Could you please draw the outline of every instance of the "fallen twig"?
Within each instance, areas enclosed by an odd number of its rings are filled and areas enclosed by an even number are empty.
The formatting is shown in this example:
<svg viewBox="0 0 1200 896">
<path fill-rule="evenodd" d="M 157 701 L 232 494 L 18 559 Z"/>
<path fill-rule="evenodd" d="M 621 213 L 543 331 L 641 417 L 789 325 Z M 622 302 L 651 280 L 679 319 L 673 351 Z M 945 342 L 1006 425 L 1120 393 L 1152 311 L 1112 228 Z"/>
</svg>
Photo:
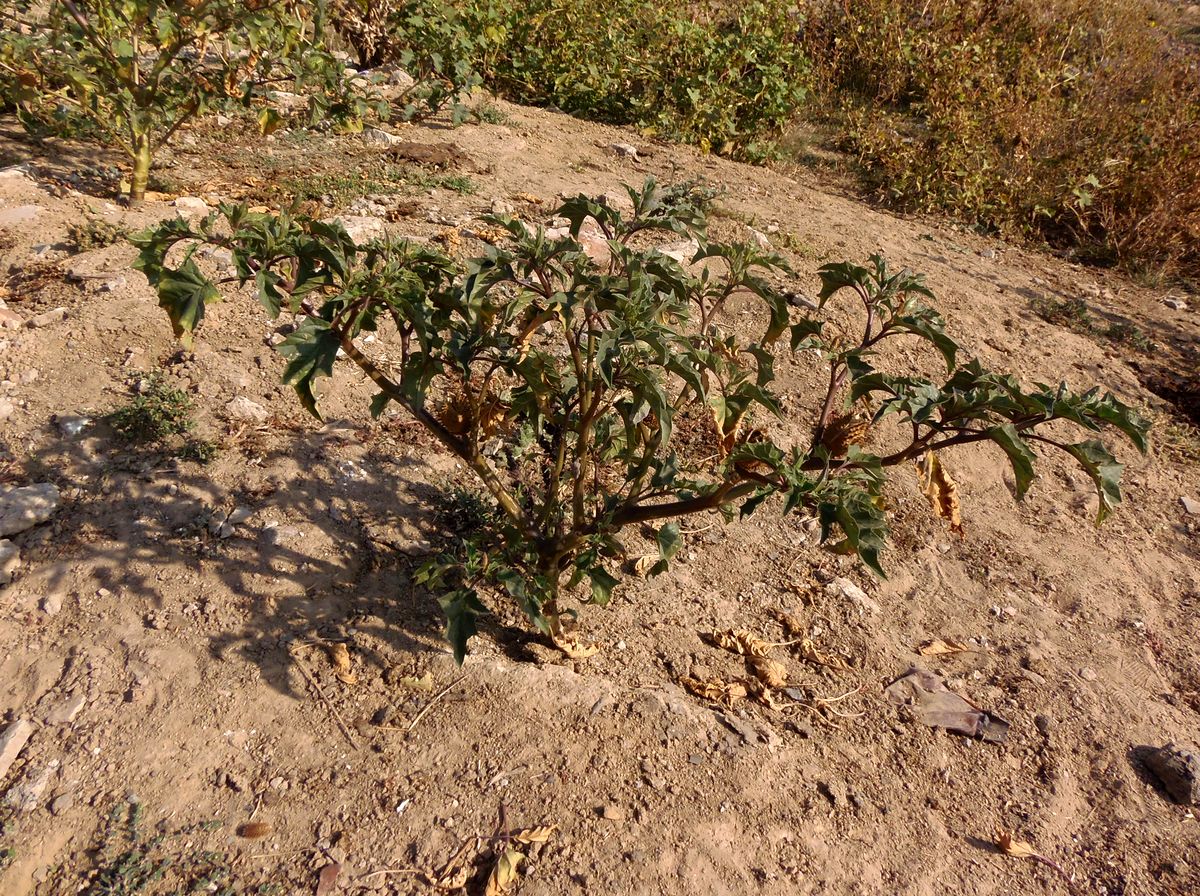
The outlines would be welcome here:
<svg viewBox="0 0 1200 896">
<path fill-rule="evenodd" d="M 352 746 L 357 747 L 357 743 L 348 727 L 336 707 L 326 695 L 314 676 L 309 672 L 298 654 L 294 652 L 289 652 L 292 658 L 306 679 L 312 686 L 333 716 L 341 732 Z"/>
<path fill-rule="evenodd" d="M 465 679 L 466 675 L 464 674 L 438 691 L 413 719 L 406 730 L 410 733 L 420 721 L 441 698 L 445 696 L 448 692 Z"/>
</svg>

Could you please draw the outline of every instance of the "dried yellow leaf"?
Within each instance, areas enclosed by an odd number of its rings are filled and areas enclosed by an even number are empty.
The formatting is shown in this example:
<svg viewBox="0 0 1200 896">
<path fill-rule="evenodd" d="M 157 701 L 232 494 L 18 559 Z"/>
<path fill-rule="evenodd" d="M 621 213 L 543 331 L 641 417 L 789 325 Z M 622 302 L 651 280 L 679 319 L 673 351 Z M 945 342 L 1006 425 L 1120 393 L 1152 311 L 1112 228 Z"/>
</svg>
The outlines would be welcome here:
<svg viewBox="0 0 1200 896">
<path fill-rule="evenodd" d="M 1013 833 L 1001 829 L 996 832 L 993 843 L 1006 855 L 1018 858 L 1037 858 L 1038 854 L 1031 845 L 1027 842 L 1014 839 Z"/>
<path fill-rule="evenodd" d="M 781 610 L 773 610 L 770 615 L 779 622 L 783 628 L 786 635 L 790 638 L 802 638 L 806 636 L 807 632 L 807 628 L 801 620 L 793 615 Z M 793 590 L 799 590 L 799 587 L 793 585 Z"/>
<path fill-rule="evenodd" d="M 799 646 L 799 652 L 804 659 L 810 662 L 840 671 L 849 670 L 848 664 L 841 658 L 824 654 L 816 646 L 811 638 L 803 638 Z"/>
<path fill-rule="evenodd" d="M 934 452 L 930 451 L 925 453 L 917 463 L 918 473 L 921 479 L 922 491 L 937 516 L 950 522 L 950 530 L 960 535 L 964 535 L 957 484 L 947 473 Z"/>
<path fill-rule="evenodd" d="M 454 891 L 464 889 L 471 875 L 471 866 L 462 861 L 471 846 L 471 841 L 467 840 L 458 850 L 439 870 L 432 875 L 425 875 L 427 882 L 436 889 L 447 891 Z"/>
<path fill-rule="evenodd" d="M 508 893 L 519 878 L 519 865 L 526 858 L 523 854 L 515 849 L 509 848 L 500 856 L 492 870 L 485 888 L 485 896 L 503 896 Z"/>
<path fill-rule="evenodd" d="M 754 697 L 761 704 L 771 709 L 779 709 L 780 705 L 775 699 L 772 688 L 759 678 L 747 678 L 742 681 L 749 695 Z"/>
<path fill-rule="evenodd" d="M 575 634 L 561 635 L 553 639 L 553 643 L 571 660 L 581 660 L 593 656 L 599 652 L 599 647 L 593 644 L 586 644 Z"/>
<path fill-rule="evenodd" d="M 834 416 L 826 425 L 821 434 L 821 445 L 827 449 L 831 457 L 844 457 L 851 446 L 864 444 L 870 429 L 870 421 L 862 412 L 854 412 Z"/>
<path fill-rule="evenodd" d="M 769 688 L 780 688 L 786 686 L 788 679 L 787 669 L 781 662 L 764 657 L 750 657 L 749 664 L 754 674 L 760 682 Z"/>
<path fill-rule="evenodd" d="M 973 649 L 970 645 L 951 639 L 939 639 L 927 640 L 919 646 L 918 653 L 922 656 L 935 656 L 950 655 L 969 651 Z"/>
<path fill-rule="evenodd" d="M 658 563 L 661 558 L 656 554 L 647 554 L 639 557 L 633 562 L 633 572 L 640 577 L 645 578 L 650 574 L 650 570 Z"/>
<path fill-rule="evenodd" d="M 352 670 L 350 654 L 346 644 L 340 642 L 329 645 L 329 655 L 335 670 L 336 677 L 345 684 L 352 685 L 357 684 L 357 678 Z"/>
<path fill-rule="evenodd" d="M 764 641 L 743 629 L 730 629 L 702 635 L 703 639 L 716 646 L 743 656 L 754 657 L 767 657 L 774 645 Z"/>
<path fill-rule="evenodd" d="M 558 830 L 558 825 L 544 825 L 520 830 L 511 835 L 511 839 L 516 842 L 529 845 L 546 843 Z"/>
<path fill-rule="evenodd" d="M 681 684 L 692 694 L 704 699 L 730 706 L 737 700 L 745 698 L 749 691 L 743 682 L 726 682 L 720 679 L 699 679 L 688 677 L 681 680 Z"/>
</svg>

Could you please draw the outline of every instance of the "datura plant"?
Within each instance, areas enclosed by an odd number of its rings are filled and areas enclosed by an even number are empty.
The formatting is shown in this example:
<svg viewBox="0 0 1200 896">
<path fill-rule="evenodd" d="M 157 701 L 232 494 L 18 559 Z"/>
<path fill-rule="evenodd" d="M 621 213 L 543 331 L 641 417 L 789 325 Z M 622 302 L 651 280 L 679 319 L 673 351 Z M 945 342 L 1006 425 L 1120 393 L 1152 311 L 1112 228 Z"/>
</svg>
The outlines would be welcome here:
<svg viewBox="0 0 1200 896">
<path fill-rule="evenodd" d="M 287 361 L 284 377 L 310 412 L 318 415 L 318 384 L 339 363 L 356 365 L 376 386 L 372 414 L 398 404 L 476 474 L 495 510 L 456 552 L 426 564 L 421 579 L 439 593 L 454 653 L 460 663 L 489 597 L 514 600 L 537 628 L 574 656 L 586 650 L 562 625 L 567 593 L 604 605 L 611 599 L 626 552 L 620 537 L 627 527 L 653 531 L 658 549 L 641 573 L 663 573 L 681 546 L 680 517 L 711 511 L 744 516 L 775 496 L 782 511 L 816 515 L 824 543 L 857 556 L 878 575 L 888 530 L 884 489 L 889 469 L 916 463 L 934 510 L 958 527 L 958 490 L 939 460 L 951 446 L 989 442 L 1008 457 L 1018 499 L 1030 488 L 1039 451 L 1065 451 L 1095 482 L 1102 520 L 1118 502 L 1121 465 L 1098 439 L 1064 440 L 1067 423 L 1089 436 L 1112 427 L 1145 452 L 1148 423 L 1110 394 L 1021 382 L 960 358 L 921 276 L 889 270 L 883 258 L 824 266 L 818 300 L 796 309 L 773 280 L 788 272 L 784 260 L 748 244 L 710 241 L 705 226 L 713 195 L 693 185 L 664 188 L 651 181 L 629 192 L 632 212 L 579 195 L 557 211 L 570 225 L 553 232 L 509 218 L 496 218 L 497 243 L 466 263 L 412 240 L 378 240 L 359 246 L 337 225 L 290 214 L 266 215 L 227 205 L 196 225 L 173 219 L 135 237 L 143 270 L 186 347 L 221 293 L 195 262 L 195 251 L 205 243 L 232 251 L 240 284 L 252 284 L 269 316 L 292 315 L 299 325 L 277 349 Z M 812 424 L 798 444 L 778 444 L 764 428 L 783 413 L 774 385 L 774 362 L 783 353 L 825 370 Z M 905 338 L 930 344 L 945 380 L 895 375 L 876 368 L 882 343 Z M 852 333 L 827 319 L 828 303 L 846 295 L 862 314 Z M 655 232 L 675 234 L 695 250 L 681 263 L 656 248 Z M 885 452 L 865 449 L 869 429 L 872 443 L 889 443 Z"/>
</svg>

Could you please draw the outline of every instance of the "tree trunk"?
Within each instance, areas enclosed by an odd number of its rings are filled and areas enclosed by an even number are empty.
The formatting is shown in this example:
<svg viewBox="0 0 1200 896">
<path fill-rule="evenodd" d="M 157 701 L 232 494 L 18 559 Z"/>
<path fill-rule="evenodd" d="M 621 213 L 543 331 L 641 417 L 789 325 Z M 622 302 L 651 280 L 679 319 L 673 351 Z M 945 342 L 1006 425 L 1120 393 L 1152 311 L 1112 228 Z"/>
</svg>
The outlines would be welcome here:
<svg viewBox="0 0 1200 896">
<path fill-rule="evenodd" d="M 130 183 L 130 192 L 129 196 L 131 203 L 138 203 L 144 199 L 152 161 L 150 139 L 148 133 L 137 136 L 134 151 L 133 170 Z"/>
</svg>

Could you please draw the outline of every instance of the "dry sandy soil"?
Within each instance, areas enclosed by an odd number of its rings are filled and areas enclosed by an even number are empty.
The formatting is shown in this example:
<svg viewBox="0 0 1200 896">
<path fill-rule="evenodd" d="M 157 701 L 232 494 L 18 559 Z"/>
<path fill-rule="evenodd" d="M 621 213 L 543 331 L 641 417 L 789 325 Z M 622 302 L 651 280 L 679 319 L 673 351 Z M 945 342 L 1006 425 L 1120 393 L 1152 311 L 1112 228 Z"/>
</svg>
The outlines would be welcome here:
<svg viewBox="0 0 1200 896">
<path fill-rule="evenodd" d="M 77 252 L 66 229 L 91 217 L 132 229 L 178 212 L 166 198 L 129 211 L 111 202 L 113 159 L 69 142 L 26 143 L 11 121 L 0 128 L 0 163 L 29 165 L 0 179 L 0 269 L 9 310 L 25 320 L 62 306 L 65 318 L 0 332 L 0 472 L 5 484 L 57 483 L 63 502 L 51 521 L 14 537 L 23 562 L 0 596 L 0 714 L 36 728 L 0 787 L 32 798 L 0 813 L 0 893 L 400 893 L 434 892 L 428 879 L 458 852 L 480 893 L 505 830 L 555 824 L 549 843 L 529 849 L 518 890 L 523 894 L 1183 894 L 1200 892 L 1200 833 L 1195 810 L 1171 802 L 1140 764 L 1144 747 L 1200 740 L 1200 517 L 1187 514 L 1180 497 L 1200 498 L 1200 440 L 1141 382 L 1161 367 L 1194 372 L 1198 312 L 1162 304 L 1170 294 L 933 222 L 888 216 L 823 185 L 815 174 L 746 167 L 551 113 L 501 104 L 504 124 L 395 127 L 407 141 L 454 143 L 465 156 L 450 172 L 396 167 L 376 206 L 397 233 L 431 239 L 501 206 L 544 222 L 561 193 L 611 193 L 623 183 L 703 177 L 725 194 L 715 227 L 738 239 L 758 228 L 792 261 L 810 293 L 819 264 L 883 251 L 893 264 L 926 272 L 953 334 L 986 364 L 1034 381 L 1100 384 L 1157 418 L 1155 447 L 1143 458 L 1125 444 L 1127 502 L 1098 530 L 1090 482 L 1056 458 L 1047 458 L 1032 492 L 1018 505 L 1004 458 L 975 445 L 947 459 L 961 485 L 967 535 L 959 540 L 931 516 L 911 471 L 899 471 L 890 490 L 896 516 L 886 582 L 819 548 L 810 524 L 767 507 L 745 523 L 690 519 L 681 563 L 656 580 L 626 582 L 609 609 L 582 608 L 581 626 L 603 651 L 574 665 L 526 636 L 511 610 L 490 618 L 461 671 L 448 656 L 435 597 L 412 583 L 412 572 L 441 536 L 433 506 L 467 474 L 402 416 L 371 422 L 366 383 L 347 369 L 325 391 L 326 426 L 309 419 L 279 380 L 284 361 L 269 346 L 276 327 L 250 297 L 213 308 L 193 355 L 180 352 L 125 243 Z M 284 133 L 265 143 L 237 122 L 187 133 L 158 169 L 164 193 L 274 203 L 305 185 L 382 170 L 384 149 L 359 137 Z M 781 708 L 711 706 L 678 686 L 687 674 L 738 675 L 739 659 L 701 641 L 700 632 L 732 626 L 783 641 L 773 610 L 800 617 L 823 652 L 846 659 L 847 671 L 814 666 L 780 648 L 802 700 Z M 131 383 L 155 370 L 193 396 L 197 431 L 222 449 L 206 466 L 118 440 L 103 416 L 131 399 Z M 923 726 L 884 700 L 883 687 L 918 662 L 1012 725 L 1007 742 L 996 746 Z M 1148 352 L 1046 323 L 1029 308 L 1038 299 L 1085 299 L 1097 321 L 1135 326 L 1157 345 Z M 778 367 L 790 415 L 770 425 L 781 439 L 809 432 L 817 370 L 801 358 Z M 1012 830 L 1058 866 L 1004 856 L 991 845 L 996 829 Z M 917 645 L 935 637 L 971 642 L 967 653 L 920 658 Z M 355 684 L 336 678 L 330 648 L 347 645 Z M 266 410 L 265 422 L 237 418 L 239 395 Z M 468 175 L 475 194 L 447 189 L 446 175 Z M 853 601 L 835 576 L 861 585 L 869 599 Z M 638 159 L 613 151 L 615 141 L 639 145 Z"/>
</svg>

